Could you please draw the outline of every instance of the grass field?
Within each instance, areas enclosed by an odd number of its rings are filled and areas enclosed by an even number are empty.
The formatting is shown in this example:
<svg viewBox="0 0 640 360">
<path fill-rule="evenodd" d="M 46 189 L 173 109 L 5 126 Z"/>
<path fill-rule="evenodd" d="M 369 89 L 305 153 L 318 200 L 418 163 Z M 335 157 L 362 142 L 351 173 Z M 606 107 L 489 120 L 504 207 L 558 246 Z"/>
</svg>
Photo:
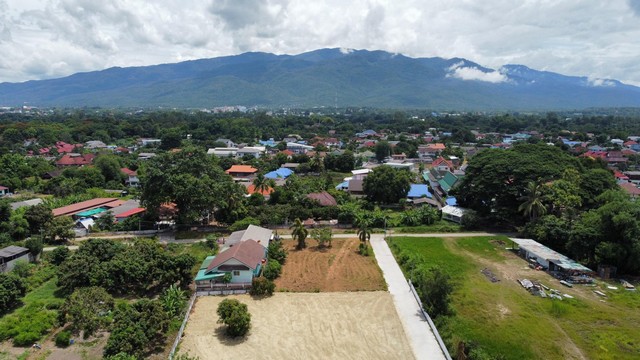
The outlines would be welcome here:
<svg viewBox="0 0 640 360">
<path fill-rule="evenodd" d="M 452 303 L 456 314 L 445 319 L 439 329 L 451 353 L 455 354 L 459 340 L 474 345 L 493 358 L 518 359 L 640 359 L 640 334 L 637 330 L 640 322 L 640 294 L 621 290 L 606 290 L 604 283 L 597 286 L 609 295 L 605 301 L 593 293 L 594 288 L 579 286 L 570 289 L 562 287 L 557 280 L 545 273 L 528 268 L 526 262 L 504 248 L 511 245 L 507 238 L 484 237 L 462 238 L 398 238 L 390 240 L 397 258 L 401 259 L 400 253 L 417 254 L 429 265 L 438 265 L 451 275 L 456 285 Z M 532 296 L 515 281 L 520 278 L 535 280 L 574 296 L 561 302 Z M 490 269 L 501 281 L 492 284 L 480 271 L 484 268 Z"/>
</svg>

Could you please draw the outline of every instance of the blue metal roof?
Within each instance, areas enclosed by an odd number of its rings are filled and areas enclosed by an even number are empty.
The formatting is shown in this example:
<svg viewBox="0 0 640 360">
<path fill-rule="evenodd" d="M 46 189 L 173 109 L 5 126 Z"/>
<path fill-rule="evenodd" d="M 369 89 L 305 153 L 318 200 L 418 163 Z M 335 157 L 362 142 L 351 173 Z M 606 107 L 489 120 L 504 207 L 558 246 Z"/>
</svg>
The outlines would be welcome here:
<svg viewBox="0 0 640 360">
<path fill-rule="evenodd" d="M 280 169 L 265 174 L 265 177 L 270 179 L 285 178 L 286 178 L 293 174 L 293 171 L 287 168 L 278 168 Z"/>
<path fill-rule="evenodd" d="M 408 194 L 407 195 L 408 198 L 418 198 L 423 197 L 432 198 L 432 194 L 429 192 L 428 187 L 426 184 L 411 184 L 411 187 Z"/>
<path fill-rule="evenodd" d="M 446 203 L 446 205 L 455 206 L 457 206 L 457 199 L 454 197 L 447 197 L 445 201 Z"/>
<path fill-rule="evenodd" d="M 335 189 L 338 190 L 347 189 L 349 184 L 349 182 L 347 181 L 345 181 L 341 183 L 336 186 Z"/>
</svg>

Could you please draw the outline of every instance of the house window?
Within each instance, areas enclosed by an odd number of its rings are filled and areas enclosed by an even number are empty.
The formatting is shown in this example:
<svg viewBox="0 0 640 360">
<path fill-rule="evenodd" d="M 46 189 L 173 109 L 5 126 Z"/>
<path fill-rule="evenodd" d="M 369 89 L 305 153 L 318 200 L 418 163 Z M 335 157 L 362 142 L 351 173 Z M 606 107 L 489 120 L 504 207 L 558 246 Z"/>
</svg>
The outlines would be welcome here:
<svg viewBox="0 0 640 360">
<path fill-rule="evenodd" d="M 233 271 L 233 276 L 240 276 L 240 271 L 236 270 Z"/>
</svg>

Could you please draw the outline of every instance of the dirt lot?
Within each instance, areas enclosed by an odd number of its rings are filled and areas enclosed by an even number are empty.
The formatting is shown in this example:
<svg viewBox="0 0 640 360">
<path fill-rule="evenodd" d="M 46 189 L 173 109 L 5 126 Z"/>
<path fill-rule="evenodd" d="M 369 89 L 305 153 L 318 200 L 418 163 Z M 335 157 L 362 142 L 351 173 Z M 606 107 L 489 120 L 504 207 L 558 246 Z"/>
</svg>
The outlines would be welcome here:
<svg viewBox="0 0 640 360">
<path fill-rule="evenodd" d="M 386 285 L 382 273 L 373 256 L 365 257 L 357 253 L 359 242 L 358 238 L 342 239 L 334 239 L 331 248 L 318 249 L 315 245 L 315 240 L 307 238 L 307 249 L 299 251 L 295 249 L 296 242 L 292 240 L 283 240 L 284 247 L 288 250 L 288 256 L 281 275 L 276 281 L 277 291 L 312 292 L 326 292 L 386 290 Z"/>
<path fill-rule="evenodd" d="M 247 304 L 252 317 L 252 329 L 244 340 L 228 340 L 223 334 L 223 326 L 215 323 L 217 319 L 216 306 L 225 298 L 216 296 L 198 298 L 186 328 L 179 352 L 199 356 L 201 360 L 210 359 L 361 359 L 412 359 L 413 355 L 389 293 L 377 291 L 372 292 L 338 293 L 277 293 L 270 298 L 255 300 L 247 295 L 230 296 Z"/>
</svg>

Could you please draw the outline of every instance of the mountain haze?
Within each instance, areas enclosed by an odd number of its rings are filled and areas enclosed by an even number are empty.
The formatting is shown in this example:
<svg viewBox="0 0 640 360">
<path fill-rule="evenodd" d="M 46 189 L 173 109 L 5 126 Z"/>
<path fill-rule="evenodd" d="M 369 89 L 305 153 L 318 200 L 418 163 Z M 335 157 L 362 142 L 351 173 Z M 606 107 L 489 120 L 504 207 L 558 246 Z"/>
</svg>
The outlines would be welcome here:
<svg viewBox="0 0 640 360">
<path fill-rule="evenodd" d="M 521 65 L 506 65 L 497 70 L 486 68 L 465 59 L 413 58 L 381 51 L 322 49 L 297 55 L 277 55 L 265 53 L 246 53 L 238 55 L 142 67 L 112 68 L 100 71 L 78 73 L 64 78 L 0 84 L 0 106 L 18 106 L 26 103 L 33 106 L 60 106 L 143 107 L 152 106 L 206 108 L 228 105 L 261 106 L 269 107 L 362 106 L 385 108 L 428 108 L 438 110 L 531 110 L 580 109 L 590 107 L 640 107 L 640 88 L 614 80 L 590 79 L 534 70 Z"/>
</svg>

